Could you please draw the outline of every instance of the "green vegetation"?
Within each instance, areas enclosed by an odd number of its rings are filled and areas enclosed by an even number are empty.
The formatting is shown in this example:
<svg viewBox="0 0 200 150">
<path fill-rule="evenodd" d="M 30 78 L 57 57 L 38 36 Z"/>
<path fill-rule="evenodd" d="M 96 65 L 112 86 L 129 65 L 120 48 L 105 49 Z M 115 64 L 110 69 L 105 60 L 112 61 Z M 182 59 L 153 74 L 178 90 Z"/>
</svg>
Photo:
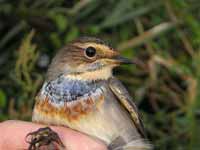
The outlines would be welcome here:
<svg viewBox="0 0 200 150">
<path fill-rule="evenodd" d="M 139 108 L 142 114 L 145 126 L 149 137 L 157 150 L 197 150 L 200 146 L 200 66 L 200 4 L 198 0 L 93 0 L 33 0 L 35 1 L 23 0 L 14 1 L 10 0 L 0 0 L 0 92 L 0 120 L 15 119 L 30 120 L 34 97 L 40 88 L 44 79 L 47 65 L 58 49 L 65 45 L 68 42 L 83 35 L 99 37 L 109 42 L 119 50 L 123 55 L 138 61 L 137 66 L 125 66 L 115 70 L 118 76 L 128 88 Z"/>
</svg>

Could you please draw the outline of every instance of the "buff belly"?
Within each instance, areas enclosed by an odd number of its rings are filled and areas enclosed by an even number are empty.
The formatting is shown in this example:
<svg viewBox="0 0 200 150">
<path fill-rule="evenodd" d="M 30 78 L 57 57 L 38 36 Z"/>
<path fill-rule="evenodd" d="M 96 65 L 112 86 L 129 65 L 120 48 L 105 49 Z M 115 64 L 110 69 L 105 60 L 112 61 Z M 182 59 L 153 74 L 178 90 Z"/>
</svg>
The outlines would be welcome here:
<svg viewBox="0 0 200 150">
<path fill-rule="evenodd" d="M 37 98 L 33 114 L 32 121 L 42 123 L 49 125 L 59 125 L 66 126 L 94 137 L 96 137 L 104 141 L 108 145 L 118 137 L 122 137 L 127 143 L 131 141 L 140 137 L 131 119 L 127 113 L 124 109 L 115 98 L 115 97 L 110 90 L 105 88 L 102 94 L 98 98 L 97 100 L 88 99 L 87 101 L 82 101 L 78 103 L 72 104 L 68 104 L 61 106 L 57 106 L 52 103 L 50 103 L 47 97 L 42 99 L 41 100 L 41 96 Z"/>
</svg>

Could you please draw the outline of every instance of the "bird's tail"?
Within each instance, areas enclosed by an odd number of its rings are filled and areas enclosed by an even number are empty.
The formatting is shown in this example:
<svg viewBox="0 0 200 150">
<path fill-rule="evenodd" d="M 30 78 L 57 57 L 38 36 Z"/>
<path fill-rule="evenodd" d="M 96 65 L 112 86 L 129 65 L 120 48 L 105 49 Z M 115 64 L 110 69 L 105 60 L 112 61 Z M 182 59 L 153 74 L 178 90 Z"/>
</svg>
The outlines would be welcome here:
<svg viewBox="0 0 200 150">
<path fill-rule="evenodd" d="M 153 148 L 151 144 L 146 140 L 142 139 L 138 139 L 134 140 L 123 145 L 118 144 L 114 143 L 116 144 L 113 143 L 108 146 L 108 150 L 152 150 Z"/>
</svg>

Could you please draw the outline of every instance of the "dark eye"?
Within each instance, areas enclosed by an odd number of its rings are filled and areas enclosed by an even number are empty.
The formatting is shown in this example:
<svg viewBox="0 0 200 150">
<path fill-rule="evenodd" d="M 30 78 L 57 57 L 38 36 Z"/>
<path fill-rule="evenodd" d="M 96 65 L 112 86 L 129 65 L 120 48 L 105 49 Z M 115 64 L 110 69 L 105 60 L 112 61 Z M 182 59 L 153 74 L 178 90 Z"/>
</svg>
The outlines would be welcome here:
<svg viewBox="0 0 200 150">
<path fill-rule="evenodd" d="M 96 49 L 93 47 L 89 47 L 85 49 L 85 54 L 86 56 L 91 58 L 95 56 L 96 54 Z"/>
</svg>

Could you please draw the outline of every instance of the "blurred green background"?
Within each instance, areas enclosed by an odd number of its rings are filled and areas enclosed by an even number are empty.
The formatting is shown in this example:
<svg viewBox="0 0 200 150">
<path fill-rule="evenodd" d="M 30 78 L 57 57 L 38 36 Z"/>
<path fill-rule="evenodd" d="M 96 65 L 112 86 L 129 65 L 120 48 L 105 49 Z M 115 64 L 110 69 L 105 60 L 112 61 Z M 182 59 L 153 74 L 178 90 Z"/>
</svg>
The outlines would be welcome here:
<svg viewBox="0 0 200 150">
<path fill-rule="evenodd" d="M 57 50 L 73 39 L 82 36 L 93 36 L 98 37 L 110 43 L 116 48 L 125 56 L 138 61 L 138 65 L 120 67 L 113 72 L 120 78 L 129 90 L 139 108 L 142 115 L 149 138 L 157 150 L 200 150 L 200 54 L 200 0 L 79 0 L 4 0 L 0 0 L 0 104 L 0 121 L 12 119 L 30 120 L 35 96 L 43 83 L 47 67 Z"/>
</svg>

